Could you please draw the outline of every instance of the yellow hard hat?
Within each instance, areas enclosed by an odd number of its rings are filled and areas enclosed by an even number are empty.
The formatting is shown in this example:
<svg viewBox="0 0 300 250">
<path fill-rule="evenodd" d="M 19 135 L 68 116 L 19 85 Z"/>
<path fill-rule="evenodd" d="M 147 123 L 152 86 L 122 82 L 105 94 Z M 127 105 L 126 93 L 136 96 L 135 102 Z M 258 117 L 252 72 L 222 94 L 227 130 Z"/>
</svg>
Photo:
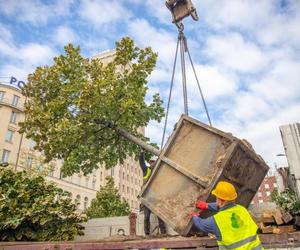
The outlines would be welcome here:
<svg viewBox="0 0 300 250">
<path fill-rule="evenodd" d="M 216 197 L 226 201 L 231 201 L 236 199 L 237 197 L 237 193 L 235 188 L 231 183 L 224 181 L 219 181 L 214 190 L 213 189 L 212 194 L 216 196 Z"/>
</svg>

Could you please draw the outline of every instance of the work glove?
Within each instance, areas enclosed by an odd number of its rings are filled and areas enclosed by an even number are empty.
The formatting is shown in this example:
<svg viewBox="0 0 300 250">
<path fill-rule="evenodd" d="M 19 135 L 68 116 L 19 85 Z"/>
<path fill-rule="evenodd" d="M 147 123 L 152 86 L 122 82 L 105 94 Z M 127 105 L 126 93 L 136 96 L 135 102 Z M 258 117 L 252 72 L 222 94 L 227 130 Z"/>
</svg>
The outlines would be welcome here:
<svg viewBox="0 0 300 250">
<path fill-rule="evenodd" d="M 204 211 L 208 209 L 208 203 L 207 203 L 203 201 L 197 201 L 195 204 L 196 207 L 201 210 Z"/>
<path fill-rule="evenodd" d="M 200 214 L 195 212 L 191 212 L 188 216 L 190 220 L 192 217 L 199 217 L 200 215 Z"/>
</svg>

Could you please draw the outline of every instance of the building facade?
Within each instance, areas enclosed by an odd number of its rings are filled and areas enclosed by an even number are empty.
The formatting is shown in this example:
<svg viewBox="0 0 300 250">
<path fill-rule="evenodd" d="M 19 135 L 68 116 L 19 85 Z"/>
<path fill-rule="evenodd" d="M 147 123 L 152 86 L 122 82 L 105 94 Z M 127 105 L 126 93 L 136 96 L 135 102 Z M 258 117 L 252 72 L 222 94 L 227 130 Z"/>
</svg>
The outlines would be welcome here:
<svg viewBox="0 0 300 250">
<path fill-rule="evenodd" d="M 251 203 L 252 204 L 258 204 L 267 202 L 271 202 L 271 194 L 274 189 L 277 188 L 277 184 L 275 176 L 271 175 L 273 176 L 266 176 L 260 186 L 258 190 Z"/>
<path fill-rule="evenodd" d="M 69 192 L 72 199 L 78 203 L 78 210 L 83 210 L 90 205 L 91 200 L 96 197 L 96 193 L 106 182 L 105 177 L 110 176 L 114 178 L 116 186 L 119 190 L 121 197 L 129 203 L 131 209 L 135 210 L 139 208 L 139 204 L 137 196 L 141 189 L 142 183 L 142 172 L 137 161 L 132 158 L 127 158 L 123 164 L 107 170 L 102 166 L 89 175 L 75 174 L 65 178 L 60 170 L 61 161 L 52 161 L 48 167 L 41 163 L 41 154 L 33 149 L 35 145 L 34 141 L 27 139 L 25 135 L 18 132 L 19 128 L 18 123 L 24 121 L 25 117 L 24 110 L 24 105 L 26 98 L 17 87 L 8 84 L 0 83 L 0 162 L 7 162 L 15 168 L 15 170 L 20 170 L 25 168 L 34 171 L 43 171 L 47 172 L 46 180 L 55 182 L 57 186 Z M 105 63 L 111 59 L 115 52 L 103 53 Z"/>
</svg>

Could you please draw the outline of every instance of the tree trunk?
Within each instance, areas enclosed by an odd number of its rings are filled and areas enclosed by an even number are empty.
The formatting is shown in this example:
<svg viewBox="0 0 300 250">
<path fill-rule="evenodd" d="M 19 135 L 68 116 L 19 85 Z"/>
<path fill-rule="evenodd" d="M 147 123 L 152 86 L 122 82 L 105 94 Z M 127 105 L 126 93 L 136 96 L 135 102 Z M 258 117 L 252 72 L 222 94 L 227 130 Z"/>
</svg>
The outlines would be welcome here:
<svg viewBox="0 0 300 250">
<path fill-rule="evenodd" d="M 94 120 L 96 124 L 98 124 L 103 125 L 112 129 L 118 134 L 122 136 L 132 142 L 140 146 L 145 150 L 157 156 L 159 156 L 160 152 L 161 151 L 152 146 L 148 144 L 142 140 L 134 136 L 127 131 L 123 129 L 118 127 L 111 122 L 99 118 Z"/>
</svg>

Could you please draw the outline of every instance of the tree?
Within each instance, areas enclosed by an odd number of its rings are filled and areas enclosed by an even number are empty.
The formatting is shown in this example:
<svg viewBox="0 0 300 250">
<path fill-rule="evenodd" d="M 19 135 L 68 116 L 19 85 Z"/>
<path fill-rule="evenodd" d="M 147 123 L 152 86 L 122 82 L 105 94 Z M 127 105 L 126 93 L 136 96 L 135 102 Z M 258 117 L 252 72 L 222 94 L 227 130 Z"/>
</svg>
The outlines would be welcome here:
<svg viewBox="0 0 300 250">
<path fill-rule="evenodd" d="M 83 58 L 80 54 L 80 49 L 70 45 L 65 46 L 65 54 L 54 58 L 54 64 L 50 66 L 38 67 L 33 74 L 29 74 L 27 85 L 23 90 L 28 99 L 25 107 L 26 121 L 20 124 L 21 132 L 25 132 L 27 136 L 36 142 L 35 148 L 43 152 L 48 163 L 53 159 L 63 159 L 62 171 L 67 175 L 82 171 L 85 174 L 91 173 L 93 169 L 98 168 L 99 164 L 104 164 L 107 169 L 123 162 L 126 157 L 139 154 L 140 147 L 121 136 L 115 128 L 121 128 L 146 141 L 148 140 L 137 130 L 146 126 L 151 119 L 160 121 L 164 114 L 159 94 L 154 94 L 151 103 L 147 104 L 145 100 L 147 89 L 147 78 L 155 67 L 157 55 L 149 48 L 139 49 L 130 38 L 124 38 L 116 44 L 116 53 L 113 61 L 105 65 L 98 60 L 90 60 Z"/>
<path fill-rule="evenodd" d="M 100 218 L 104 217 L 123 216 L 128 215 L 130 211 L 128 203 L 126 201 L 122 201 L 117 189 L 115 187 L 114 180 L 110 177 L 106 177 L 107 182 L 105 186 L 101 187 L 100 191 L 97 192 L 96 197 L 96 198 L 92 200 L 90 207 L 86 209 L 85 214 L 90 218 Z"/>
<path fill-rule="evenodd" d="M 42 176 L 31 176 L 25 171 L 19 172 L 15 172 L 9 167 L 4 168 L 5 164 L 1 164 L 0 169 L 0 241 L 48 241 L 71 240 L 77 235 L 83 235 L 83 231 L 84 227 L 79 224 L 87 220 L 85 217 L 77 213 L 74 205 L 69 197 L 69 193 L 62 190 L 51 183 L 47 184 Z"/>
<path fill-rule="evenodd" d="M 300 204 L 296 195 L 295 192 L 294 192 L 288 188 L 287 187 L 284 191 L 280 192 L 279 193 L 278 189 L 274 189 L 272 193 L 271 194 L 271 199 L 277 206 L 281 208 L 285 211 L 290 213 L 293 215 L 299 213 L 300 208 Z"/>
</svg>

